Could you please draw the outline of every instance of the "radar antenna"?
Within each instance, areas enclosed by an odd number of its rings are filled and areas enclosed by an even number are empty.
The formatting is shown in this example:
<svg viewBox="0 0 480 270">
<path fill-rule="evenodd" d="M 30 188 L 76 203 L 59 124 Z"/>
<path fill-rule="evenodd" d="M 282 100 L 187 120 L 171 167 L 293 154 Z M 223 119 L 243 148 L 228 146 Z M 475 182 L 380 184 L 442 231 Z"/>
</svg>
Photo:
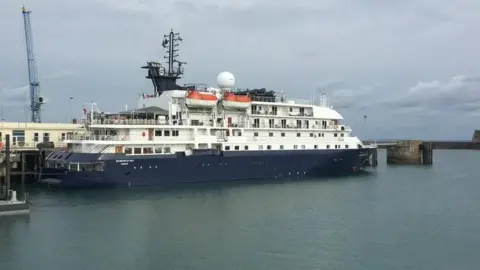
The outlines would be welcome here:
<svg viewBox="0 0 480 270">
<path fill-rule="evenodd" d="M 155 95 L 160 96 L 164 92 L 170 90 L 179 90 L 184 88 L 177 85 L 176 82 L 177 79 L 181 78 L 184 72 L 183 65 L 188 63 L 177 60 L 178 54 L 179 41 L 183 41 L 179 33 L 174 33 L 172 29 L 169 34 L 164 35 L 162 43 L 163 48 L 167 48 L 166 54 L 163 59 L 167 59 L 167 68 L 163 67 L 161 63 L 157 62 L 147 62 L 147 66 L 143 66 L 142 68 L 148 69 L 148 74 L 145 78 L 152 80 L 154 87 Z"/>
</svg>

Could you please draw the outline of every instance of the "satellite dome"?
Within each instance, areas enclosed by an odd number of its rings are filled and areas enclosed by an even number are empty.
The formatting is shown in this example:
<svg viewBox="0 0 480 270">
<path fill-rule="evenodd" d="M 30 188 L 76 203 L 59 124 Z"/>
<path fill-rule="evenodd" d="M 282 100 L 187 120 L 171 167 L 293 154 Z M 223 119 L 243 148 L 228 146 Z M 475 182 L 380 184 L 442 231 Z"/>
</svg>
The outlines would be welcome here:
<svg viewBox="0 0 480 270">
<path fill-rule="evenodd" d="M 225 71 L 220 73 L 219 73 L 217 77 L 217 84 L 219 88 L 224 89 L 232 88 L 233 87 L 235 83 L 235 79 L 233 74 L 229 72 Z"/>
</svg>

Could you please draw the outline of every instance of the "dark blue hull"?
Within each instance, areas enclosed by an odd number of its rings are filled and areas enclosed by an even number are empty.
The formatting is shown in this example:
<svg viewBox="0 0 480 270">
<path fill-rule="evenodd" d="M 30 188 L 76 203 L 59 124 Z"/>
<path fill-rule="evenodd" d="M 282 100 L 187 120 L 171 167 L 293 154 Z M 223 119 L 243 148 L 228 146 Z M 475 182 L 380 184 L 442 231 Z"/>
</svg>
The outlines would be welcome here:
<svg viewBox="0 0 480 270">
<path fill-rule="evenodd" d="M 148 186 L 174 183 L 245 180 L 253 179 L 315 177 L 334 175 L 346 175 L 358 172 L 368 163 L 369 155 L 369 149 L 341 149 L 336 150 L 306 150 L 284 151 L 245 151 L 207 152 L 186 156 L 182 153 L 168 156 L 132 156 L 114 155 L 53 153 L 47 157 L 47 161 L 75 162 L 84 162 L 101 160 L 104 164 L 103 171 L 74 171 L 58 168 L 44 168 L 41 182 L 49 185 L 68 188 L 94 187 Z"/>
</svg>

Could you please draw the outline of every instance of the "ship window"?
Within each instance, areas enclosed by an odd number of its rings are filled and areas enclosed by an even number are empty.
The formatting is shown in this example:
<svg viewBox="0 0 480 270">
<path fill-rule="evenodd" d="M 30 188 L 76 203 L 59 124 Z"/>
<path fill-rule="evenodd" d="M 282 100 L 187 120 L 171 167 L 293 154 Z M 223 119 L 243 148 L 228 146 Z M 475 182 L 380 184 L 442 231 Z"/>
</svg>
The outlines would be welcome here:
<svg viewBox="0 0 480 270">
<path fill-rule="evenodd" d="M 263 145 L 260 145 L 258 146 L 259 150 L 263 150 Z"/>
<path fill-rule="evenodd" d="M 155 136 L 162 136 L 162 130 L 155 130 Z"/>
<path fill-rule="evenodd" d="M 248 145 L 245 145 L 244 148 L 246 150 L 248 150 Z"/>
<path fill-rule="evenodd" d="M 170 131 L 169 130 L 165 130 L 164 132 L 164 136 L 170 136 Z"/>
<path fill-rule="evenodd" d="M 234 148 L 235 150 L 239 150 L 239 146 L 235 146 Z"/>
<path fill-rule="evenodd" d="M 237 134 L 238 136 L 242 136 L 242 134 L 240 130 Z"/>
<path fill-rule="evenodd" d="M 341 148 L 341 145 L 338 145 L 338 148 Z"/>
<path fill-rule="evenodd" d="M 305 145 L 301 145 L 301 148 L 304 149 L 305 149 Z"/>
<path fill-rule="evenodd" d="M 271 145 L 267 145 L 267 150 L 271 150 Z"/>
<path fill-rule="evenodd" d="M 273 137 L 273 133 L 271 131 L 269 134 L 269 137 Z"/>
<path fill-rule="evenodd" d="M 330 147 L 330 145 L 327 145 L 326 148 L 329 149 Z"/>
<path fill-rule="evenodd" d="M 337 148 L 337 145 L 335 145 L 335 148 Z"/>
<path fill-rule="evenodd" d="M 344 137 L 344 134 L 342 133 L 339 135 L 342 137 Z"/>
<path fill-rule="evenodd" d="M 132 154 L 132 148 L 125 148 L 124 153 L 128 155 L 128 154 Z"/>
<path fill-rule="evenodd" d="M 347 145 L 345 145 L 345 148 L 349 148 L 349 146 Z"/>
<path fill-rule="evenodd" d="M 258 137 L 258 132 L 254 132 L 254 136 L 257 137 Z"/>
<path fill-rule="evenodd" d="M 315 135 L 312 133 L 310 133 L 310 137 L 313 137 Z"/>
<path fill-rule="evenodd" d="M 225 150 L 230 150 L 230 146 L 225 146 Z"/>
<path fill-rule="evenodd" d="M 294 145 L 294 149 L 298 149 L 298 146 L 296 145 Z"/>
<path fill-rule="evenodd" d="M 337 137 L 337 133 L 334 133 L 334 137 Z"/>
<path fill-rule="evenodd" d="M 165 147 L 164 150 L 165 153 L 170 153 L 171 151 L 170 147 Z"/>
<path fill-rule="evenodd" d="M 281 137 L 285 137 L 285 133 L 281 133 Z"/>
<path fill-rule="evenodd" d="M 153 152 L 153 148 L 149 147 L 144 147 L 143 149 L 143 153 L 146 154 L 152 154 Z"/>
<path fill-rule="evenodd" d="M 134 148 L 134 154 L 141 154 L 142 152 L 142 150 L 139 146 L 138 148 Z"/>
<path fill-rule="evenodd" d="M 162 148 L 160 147 L 155 147 L 155 153 L 162 153 Z"/>
<path fill-rule="evenodd" d="M 179 131 L 177 130 L 172 130 L 172 136 L 179 136 Z"/>
<path fill-rule="evenodd" d="M 318 145 L 314 145 L 314 149 L 318 149 Z"/>
<path fill-rule="evenodd" d="M 301 135 L 301 133 L 297 133 L 297 137 L 300 137 Z"/>
<path fill-rule="evenodd" d="M 282 149 L 283 151 L 284 147 L 283 145 L 282 145 L 280 145 L 280 149 Z"/>
</svg>

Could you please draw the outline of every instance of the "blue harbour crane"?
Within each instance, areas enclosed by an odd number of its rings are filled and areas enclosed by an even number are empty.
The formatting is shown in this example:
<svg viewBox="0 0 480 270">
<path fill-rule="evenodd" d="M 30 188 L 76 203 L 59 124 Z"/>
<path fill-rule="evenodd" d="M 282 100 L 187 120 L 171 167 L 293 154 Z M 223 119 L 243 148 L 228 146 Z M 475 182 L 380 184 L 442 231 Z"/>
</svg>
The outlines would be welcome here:
<svg viewBox="0 0 480 270">
<path fill-rule="evenodd" d="M 33 49 L 33 42 L 31 26 L 30 19 L 30 15 L 31 11 L 27 10 L 23 5 L 22 8 L 22 12 L 24 20 L 25 36 L 26 44 L 26 48 L 28 67 L 29 80 L 30 92 L 30 103 L 31 117 L 31 121 L 35 123 L 41 123 L 41 107 L 44 103 L 44 98 L 40 94 L 40 83 L 39 85 L 37 70 L 35 57 Z"/>
</svg>

